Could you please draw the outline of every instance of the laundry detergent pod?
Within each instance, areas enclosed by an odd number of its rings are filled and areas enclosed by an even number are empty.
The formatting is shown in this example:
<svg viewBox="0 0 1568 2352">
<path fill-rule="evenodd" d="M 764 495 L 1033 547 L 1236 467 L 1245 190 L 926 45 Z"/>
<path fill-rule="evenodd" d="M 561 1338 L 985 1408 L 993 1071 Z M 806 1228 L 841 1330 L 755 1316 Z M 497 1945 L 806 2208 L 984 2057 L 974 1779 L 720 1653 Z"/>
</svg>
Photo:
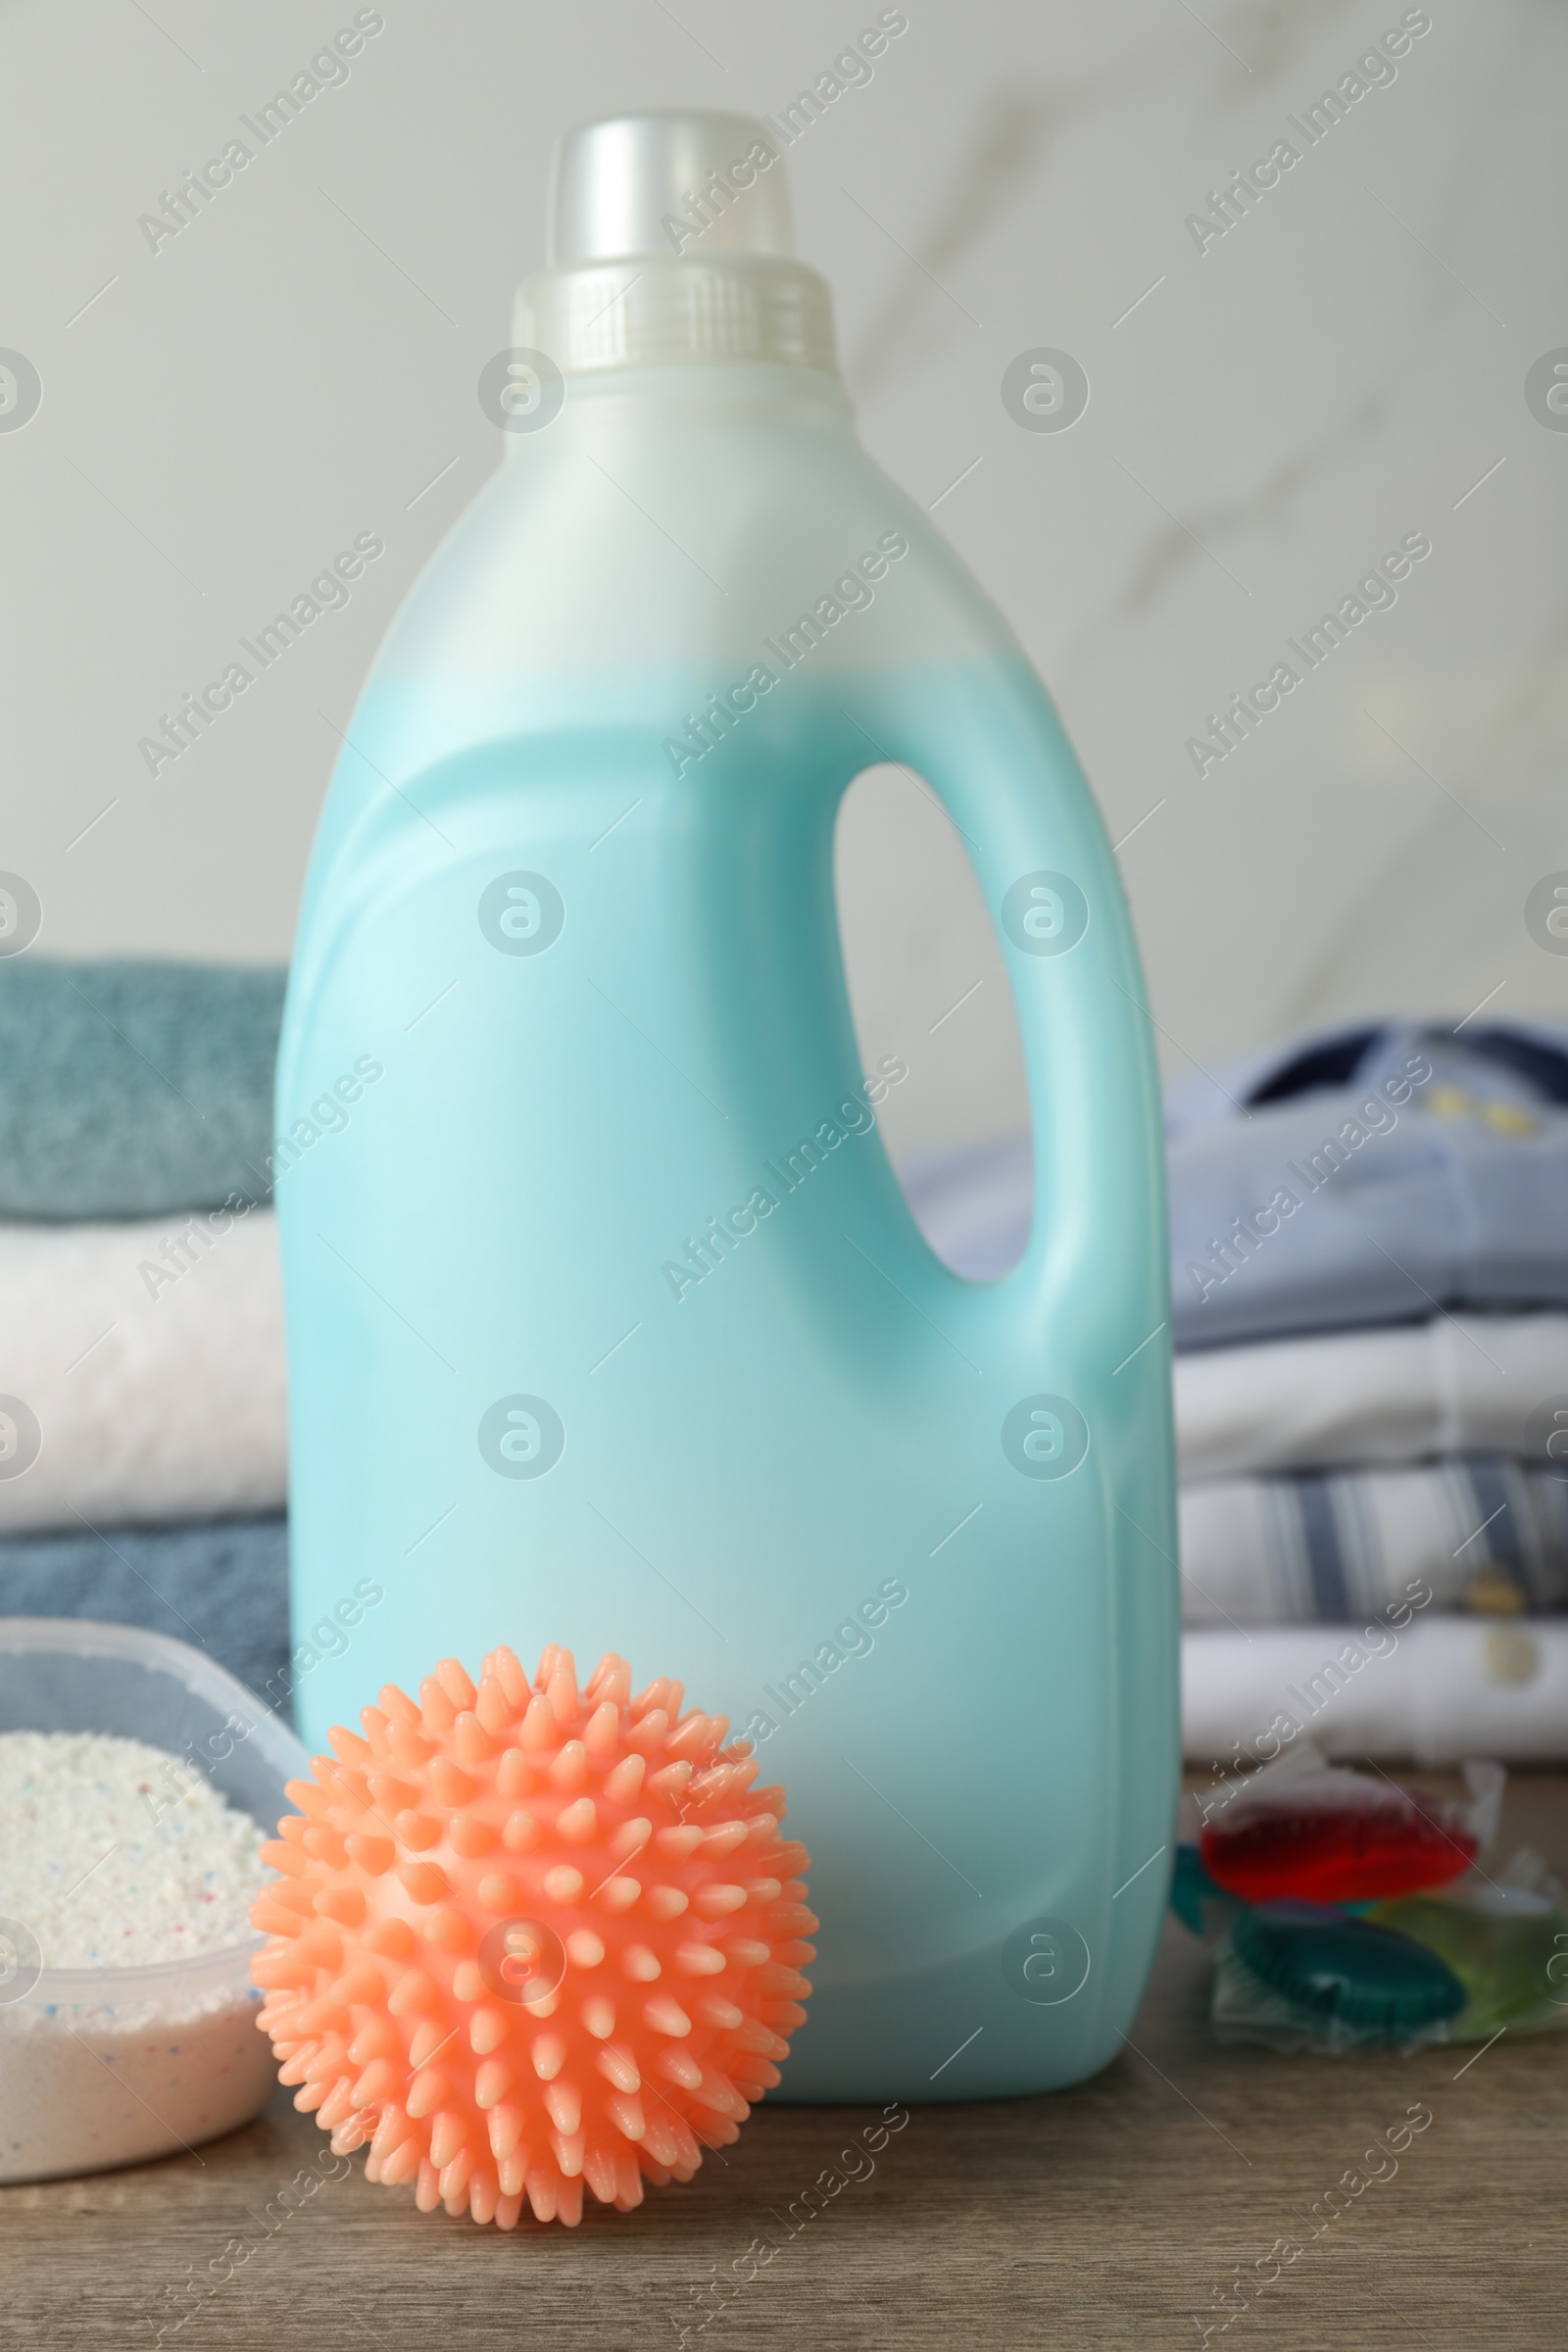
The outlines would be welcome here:
<svg viewBox="0 0 1568 2352">
<path fill-rule="evenodd" d="M 1241 1914 L 1233 1934 L 1234 1954 L 1260 1983 L 1309 2018 L 1335 2021 L 1393 2044 L 1455 2016 L 1466 2005 L 1466 1986 L 1436 1952 L 1408 1936 L 1312 1903 L 1283 1902 Z"/>
<path fill-rule="evenodd" d="M 1505 2028 L 1513 2032 L 1548 2030 L 1568 2026 L 1568 1914 L 1550 1893 L 1515 1884 L 1490 1883 L 1476 1878 L 1442 1893 L 1415 1895 L 1378 1905 L 1370 1916 L 1378 1924 L 1419 1940 L 1450 1969 L 1467 1989 L 1467 2007 L 1453 2022 L 1452 2038 L 1485 2039 Z"/>
<path fill-rule="evenodd" d="M 1286 1897 L 1333 1904 L 1370 1901 L 1441 1886 L 1469 1869 L 1482 1845 L 1471 1806 L 1415 1791 L 1379 1777 L 1325 1765 L 1318 1769 L 1282 1775 L 1258 1774 L 1254 1785 L 1242 1784 L 1206 1821 L 1199 1838 L 1201 1860 L 1211 1878 L 1226 1890 L 1253 1904 Z"/>
<path fill-rule="evenodd" d="M 1208 1939 L 1226 1932 L 1239 1906 L 1239 1899 L 1217 1885 L 1205 1870 L 1197 1845 L 1184 1839 L 1177 1847 L 1168 1900 L 1170 1907 L 1190 1933 L 1200 1939 Z"/>
</svg>

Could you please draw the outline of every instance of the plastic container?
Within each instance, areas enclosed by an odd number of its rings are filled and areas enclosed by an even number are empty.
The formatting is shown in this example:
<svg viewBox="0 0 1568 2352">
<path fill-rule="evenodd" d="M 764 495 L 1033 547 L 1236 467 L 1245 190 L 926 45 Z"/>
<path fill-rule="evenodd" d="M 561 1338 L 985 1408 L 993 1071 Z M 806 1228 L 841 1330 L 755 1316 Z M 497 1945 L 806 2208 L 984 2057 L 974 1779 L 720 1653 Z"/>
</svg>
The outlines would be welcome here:
<svg viewBox="0 0 1568 2352">
<path fill-rule="evenodd" d="M 0 1921 L 0 2181 L 94 2172 L 193 2147 L 249 2121 L 266 2104 L 277 2079 L 270 2047 L 258 2029 L 249 1963 L 266 1939 L 255 1934 L 224 1949 L 150 1967 L 45 1969 L 25 1922 Z M 269 1828 L 288 1806 L 283 1784 L 308 1772 L 308 1759 L 296 1739 L 238 1681 L 180 1642 L 133 1628 L 86 1621 L 0 1618 L 0 1731 L 97 1732 L 137 1739 L 196 1762 L 229 1802 Z"/>
<path fill-rule="evenodd" d="M 330 787 L 301 915 L 279 1059 L 275 1167 L 288 1326 L 293 1604 L 302 1631 L 371 1576 L 387 1597 L 300 1692 L 307 1740 L 437 1655 L 540 1642 L 666 1662 L 752 1740 L 812 1856 L 816 1992 L 776 2096 L 826 2100 L 962 2097 L 1065 2084 L 1113 2058 L 1139 2000 L 1159 1927 L 1178 1767 L 1176 1588 L 1163 1162 L 1155 1072 L 1137 952 L 1106 832 L 1054 709 L 1010 630 L 923 514 L 861 450 L 834 365 L 826 287 L 790 254 L 783 165 L 762 125 L 723 117 L 650 117 L 575 132 L 559 163 L 553 266 L 524 289 L 514 341 L 481 379 L 507 457 L 416 585 L 378 659 Z M 917 1232 L 874 1126 L 925 1042 L 860 1070 L 833 899 L 834 820 L 853 777 L 886 760 L 923 775 L 966 837 L 1011 976 L 1038 1141 L 1033 1234 L 1019 1266 L 988 1285 L 954 1275 Z"/>
</svg>

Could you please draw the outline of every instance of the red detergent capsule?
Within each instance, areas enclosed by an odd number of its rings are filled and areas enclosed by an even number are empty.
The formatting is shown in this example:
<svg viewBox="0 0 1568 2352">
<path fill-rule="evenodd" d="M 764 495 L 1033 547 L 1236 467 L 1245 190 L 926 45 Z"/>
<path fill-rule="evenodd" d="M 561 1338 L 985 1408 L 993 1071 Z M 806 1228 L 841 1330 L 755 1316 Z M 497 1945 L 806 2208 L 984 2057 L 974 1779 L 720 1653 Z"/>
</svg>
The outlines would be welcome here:
<svg viewBox="0 0 1568 2352">
<path fill-rule="evenodd" d="M 1265 1783 L 1252 1791 L 1243 1786 L 1200 1830 L 1200 1849 L 1204 1867 L 1220 1887 L 1250 1903 L 1290 1896 L 1332 1903 L 1367 1901 L 1437 1886 L 1462 1874 L 1480 1850 L 1467 1807 L 1339 1767 Z"/>
</svg>

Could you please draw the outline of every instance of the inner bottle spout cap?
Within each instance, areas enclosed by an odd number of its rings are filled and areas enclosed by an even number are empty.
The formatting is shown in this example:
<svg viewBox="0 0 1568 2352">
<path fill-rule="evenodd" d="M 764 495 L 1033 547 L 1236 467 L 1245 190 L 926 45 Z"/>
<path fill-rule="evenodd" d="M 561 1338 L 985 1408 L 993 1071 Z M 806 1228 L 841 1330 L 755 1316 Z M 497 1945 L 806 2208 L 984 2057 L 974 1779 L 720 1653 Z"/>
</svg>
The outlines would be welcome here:
<svg viewBox="0 0 1568 2352">
<path fill-rule="evenodd" d="M 622 259 L 747 254 L 789 259 L 795 251 L 788 187 L 778 140 L 760 121 L 740 115 L 694 111 L 650 113 L 608 119 L 579 126 L 565 136 L 558 153 L 553 182 L 548 246 L 550 268 L 564 270 Z"/>
</svg>

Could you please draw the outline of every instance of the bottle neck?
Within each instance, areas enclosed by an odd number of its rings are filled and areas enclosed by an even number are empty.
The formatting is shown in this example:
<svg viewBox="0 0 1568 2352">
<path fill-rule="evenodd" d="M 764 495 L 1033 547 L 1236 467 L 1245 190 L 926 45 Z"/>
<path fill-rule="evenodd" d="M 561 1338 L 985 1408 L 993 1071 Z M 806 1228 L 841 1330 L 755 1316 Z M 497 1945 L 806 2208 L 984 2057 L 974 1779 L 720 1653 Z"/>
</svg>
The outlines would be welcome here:
<svg viewBox="0 0 1568 2352">
<path fill-rule="evenodd" d="M 565 376 L 636 368 L 758 362 L 836 376 L 831 306 L 827 284 L 817 273 L 792 258 L 716 252 L 680 258 L 641 256 L 539 272 L 522 286 L 514 318 L 516 346 L 545 352 Z"/>
</svg>

